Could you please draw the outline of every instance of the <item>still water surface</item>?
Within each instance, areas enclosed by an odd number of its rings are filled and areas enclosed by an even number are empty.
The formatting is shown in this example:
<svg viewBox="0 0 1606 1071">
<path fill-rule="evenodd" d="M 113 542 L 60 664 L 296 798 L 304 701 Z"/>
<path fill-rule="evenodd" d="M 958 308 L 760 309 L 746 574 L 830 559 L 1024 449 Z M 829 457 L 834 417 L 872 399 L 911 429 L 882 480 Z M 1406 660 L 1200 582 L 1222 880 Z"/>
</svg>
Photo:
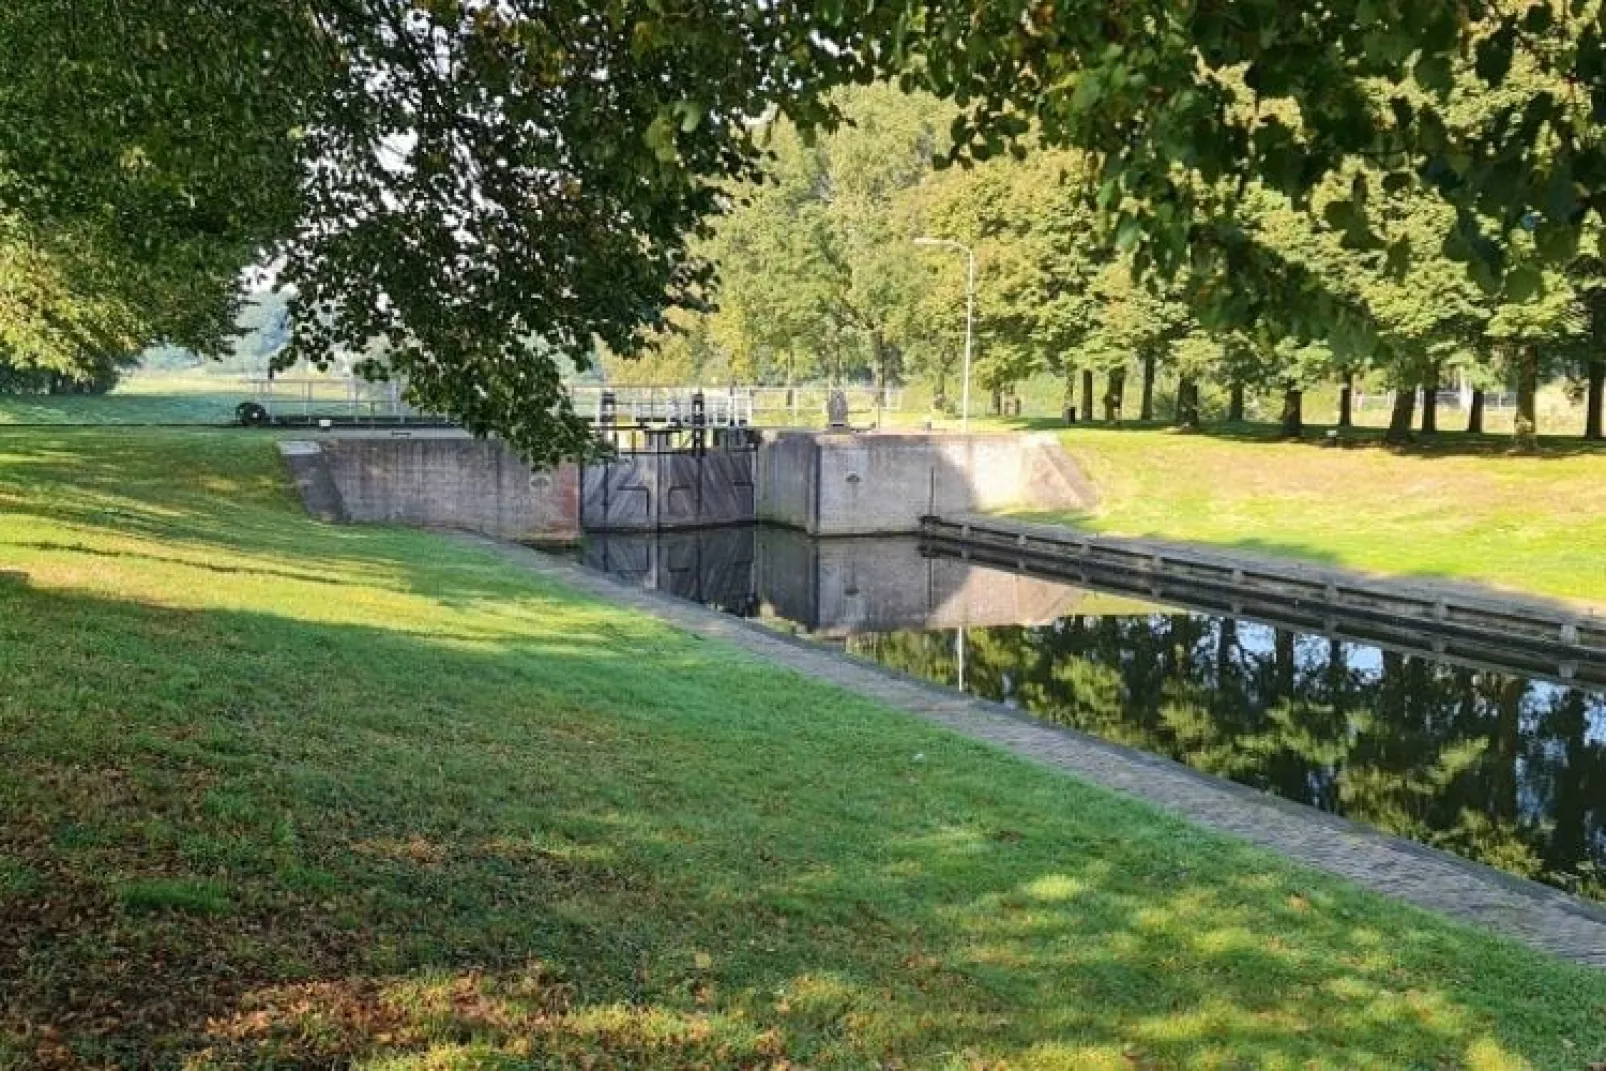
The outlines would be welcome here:
<svg viewBox="0 0 1606 1071">
<path fill-rule="evenodd" d="M 1029 711 L 1037 717 L 1181 761 L 1192 767 L 1606 902 L 1606 694 L 1496 664 L 1470 664 L 1218 614 L 1160 605 L 923 553 L 917 540 L 817 540 L 773 529 L 727 529 L 693 533 L 588 537 L 586 564 L 641 584 L 813 638 L 913 675 Z"/>
</svg>

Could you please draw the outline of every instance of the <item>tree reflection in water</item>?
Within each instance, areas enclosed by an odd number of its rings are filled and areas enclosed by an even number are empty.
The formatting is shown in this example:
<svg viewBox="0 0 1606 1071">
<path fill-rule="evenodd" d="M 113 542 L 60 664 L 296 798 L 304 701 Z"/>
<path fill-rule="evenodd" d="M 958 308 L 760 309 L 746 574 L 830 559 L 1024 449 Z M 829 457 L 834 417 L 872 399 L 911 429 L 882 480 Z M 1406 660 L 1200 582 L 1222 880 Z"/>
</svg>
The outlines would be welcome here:
<svg viewBox="0 0 1606 1071">
<path fill-rule="evenodd" d="M 1200 614 L 1168 613 L 1143 616 L 1070 617 L 1042 627 L 1003 627 L 967 630 L 965 690 L 1020 706 L 1039 717 L 1180 761 L 1203 770 L 1599 900 L 1606 900 L 1606 695 L 1496 671 L 1455 667 L 1374 647 Z M 847 649 L 903 671 L 951 685 L 958 675 L 954 632 L 903 632 L 852 636 Z"/>
</svg>

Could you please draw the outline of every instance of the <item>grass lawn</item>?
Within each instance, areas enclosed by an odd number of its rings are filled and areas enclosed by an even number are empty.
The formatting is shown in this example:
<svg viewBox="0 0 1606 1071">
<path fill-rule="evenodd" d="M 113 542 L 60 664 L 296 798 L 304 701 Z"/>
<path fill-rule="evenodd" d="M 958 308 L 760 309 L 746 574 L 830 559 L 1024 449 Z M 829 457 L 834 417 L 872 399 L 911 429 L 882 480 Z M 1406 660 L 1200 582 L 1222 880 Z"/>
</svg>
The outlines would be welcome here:
<svg viewBox="0 0 1606 1071">
<path fill-rule="evenodd" d="M 57 425 L 224 424 L 235 421 L 235 407 L 252 396 L 249 387 L 220 377 L 152 373 L 132 375 L 107 396 L 0 395 L 0 425 L 36 424 Z"/>
<path fill-rule="evenodd" d="M 0 1064 L 479 1066 L 627 1065 L 1563 1067 L 1606 1059 L 1606 974 L 1568 966 L 1345 887 L 722 647 L 512 571 L 498 560 L 421 532 L 316 526 L 293 504 L 267 440 L 222 432 L 0 431 L 0 1034 Z"/>
<path fill-rule="evenodd" d="M 1249 428 L 1237 435 L 1183 435 L 1167 429 L 1062 429 L 1062 438 L 1096 484 L 1103 501 L 1089 514 L 1035 515 L 1111 534 L 1195 541 L 1232 549 L 1291 556 L 1379 573 L 1446 578 L 1606 607 L 1606 451 L 1558 440 L 1536 456 L 1510 456 L 1505 440 L 1445 435 L 1441 443 L 1397 451 L 1383 447 L 1372 435 L 1345 449 L 1274 441 L 1271 428 Z"/>
</svg>

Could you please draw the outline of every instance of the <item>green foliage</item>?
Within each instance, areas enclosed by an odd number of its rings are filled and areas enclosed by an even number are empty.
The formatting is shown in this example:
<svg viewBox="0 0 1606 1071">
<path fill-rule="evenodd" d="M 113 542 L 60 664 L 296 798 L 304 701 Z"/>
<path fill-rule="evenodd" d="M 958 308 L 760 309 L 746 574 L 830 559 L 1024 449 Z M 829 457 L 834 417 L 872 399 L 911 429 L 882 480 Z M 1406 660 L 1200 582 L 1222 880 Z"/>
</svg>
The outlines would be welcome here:
<svg viewBox="0 0 1606 1071">
<path fill-rule="evenodd" d="M 713 238 L 701 250 L 718 268 L 720 285 L 708 334 L 728 351 L 731 370 L 757 382 L 787 383 L 810 378 L 887 380 L 907 361 L 917 366 L 954 362 L 962 329 L 962 273 L 959 304 L 939 309 L 934 284 L 951 298 L 953 265 L 930 262 L 912 243 L 922 227 L 918 200 L 921 184 L 931 178 L 933 157 L 942 147 L 943 112 L 930 98 L 905 96 L 887 85 L 845 91 L 834 98 L 848 122 L 834 133 L 806 139 L 791 122 L 778 121 L 763 133 L 770 156 L 763 183 L 733 190 L 734 209 L 716 226 Z"/>
<path fill-rule="evenodd" d="M 171 314 L 190 290 L 217 298 L 250 260 L 272 261 L 293 295 L 294 335 L 279 359 L 327 364 L 345 353 L 383 355 L 371 365 L 406 374 L 417 403 L 456 415 L 477 432 L 499 431 L 538 461 L 585 449 L 584 430 L 561 399 L 559 358 L 583 370 L 598 347 L 628 355 L 658 333 L 665 307 L 697 308 L 707 299 L 707 268 L 687 244 L 724 205 L 729 181 L 755 178 L 765 153 L 756 116 L 794 123 L 798 146 L 777 146 L 782 171 L 840 127 L 843 87 L 888 78 L 953 103 L 928 147 L 969 165 L 1043 147 L 1076 151 L 1098 227 L 1155 293 L 1183 297 L 1206 330 L 1256 332 L 1261 346 L 1324 344 L 1344 364 L 1378 356 L 1406 379 L 1405 337 L 1441 343 L 1491 310 L 1456 299 L 1446 317 L 1403 306 L 1377 290 L 1415 270 L 1450 285 L 1437 257 L 1463 264 L 1482 292 L 1514 305 L 1538 300 L 1595 235 L 1606 200 L 1606 152 L 1594 135 L 1606 102 L 1606 48 L 1598 2 L 1460 7 L 1423 0 L 1340 0 L 1317 7 L 1264 0 L 1203 10 L 1159 0 L 1122 4 L 935 5 L 914 0 L 755 6 L 742 0 L 512 0 L 407 0 L 208 3 L 20 0 L 0 15 L 0 206 L 18 221 L 25 246 L 55 256 L 65 236 L 82 253 L 70 293 L 88 299 L 125 291 L 158 316 L 135 332 L 143 344 L 178 337 Z M 803 357 L 767 336 L 820 335 L 810 350 L 837 376 L 859 363 L 890 371 L 900 358 L 945 369 L 951 316 L 921 316 L 906 299 L 924 274 L 952 270 L 906 263 L 894 221 L 865 211 L 898 189 L 923 187 L 926 165 L 907 134 L 931 119 L 886 108 L 855 142 L 866 154 L 807 165 L 844 181 L 840 192 L 793 189 L 775 196 L 798 207 L 796 235 L 753 235 L 755 255 L 785 254 L 798 286 L 731 290 L 723 341 L 741 367 L 795 365 Z M 1018 264 L 1000 254 L 985 378 L 994 383 L 1064 358 L 1065 296 L 1031 279 L 1059 255 L 1030 245 Z M 1270 195 L 1321 235 L 1313 260 L 1257 239 L 1255 214 Z M 1333 237 L 1354 279 L 1335 285 Z M 954 217 L 984 225 L 983 204 Z"/>
</svg>

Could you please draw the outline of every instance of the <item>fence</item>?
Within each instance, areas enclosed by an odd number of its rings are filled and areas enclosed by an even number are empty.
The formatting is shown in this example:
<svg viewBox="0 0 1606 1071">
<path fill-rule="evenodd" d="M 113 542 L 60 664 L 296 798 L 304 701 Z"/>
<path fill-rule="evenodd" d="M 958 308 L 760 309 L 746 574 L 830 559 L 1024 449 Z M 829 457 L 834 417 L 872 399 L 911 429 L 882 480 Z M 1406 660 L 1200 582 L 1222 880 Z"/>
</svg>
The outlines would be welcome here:
<svg viewBox="0 0 1606 1071">
<path fill-rule="evenodd" d="M 256 377 L 245 380 L 255 404 L 260 407 L 266 420 L 279 424 L 309 424 L 325 419 L 344 424 L 376 424 L 441 423 L 442 418 L 411 406 L 405 399 L 405 384 L 399 380 L 371 382 L 358 378 L 301 378 Z M 240 418 L 246 419 L 243 404 Z"/>
<path fill-rule="evenodd" d="M 1355 412 L 1391 411 L 1396 397 L 1396 391 L 1383 391 L 1370 394 L 1357 390 L 1354 399 Z M 1470 389 L 1452 387 L 1436 391 L 1436 407 L 1455 411 L 1468 411 L 1471 406 L 1472 393 Z M 1484 391 L 1484 410 L 1491 413 L 1516 409 L 1516 392 L 1503 391 Z"/>
<path fill-rule="evenodd" d="M 831 393 L 841 391 L 850 415 L 901 411 L 904 401 L 903 388 L 803 386 L 799 387 L 717 386 L 614 386 L 574 385 L 568 390 L 576 412 L 602 423 L 609 396 L 612 400 L 615 421 L 621 424 L 676 424 L 690 420 L 695 396 L 702 395 L 709 426 L 728 426 L 817 424 L 823 419 Z"/>
</svg>

